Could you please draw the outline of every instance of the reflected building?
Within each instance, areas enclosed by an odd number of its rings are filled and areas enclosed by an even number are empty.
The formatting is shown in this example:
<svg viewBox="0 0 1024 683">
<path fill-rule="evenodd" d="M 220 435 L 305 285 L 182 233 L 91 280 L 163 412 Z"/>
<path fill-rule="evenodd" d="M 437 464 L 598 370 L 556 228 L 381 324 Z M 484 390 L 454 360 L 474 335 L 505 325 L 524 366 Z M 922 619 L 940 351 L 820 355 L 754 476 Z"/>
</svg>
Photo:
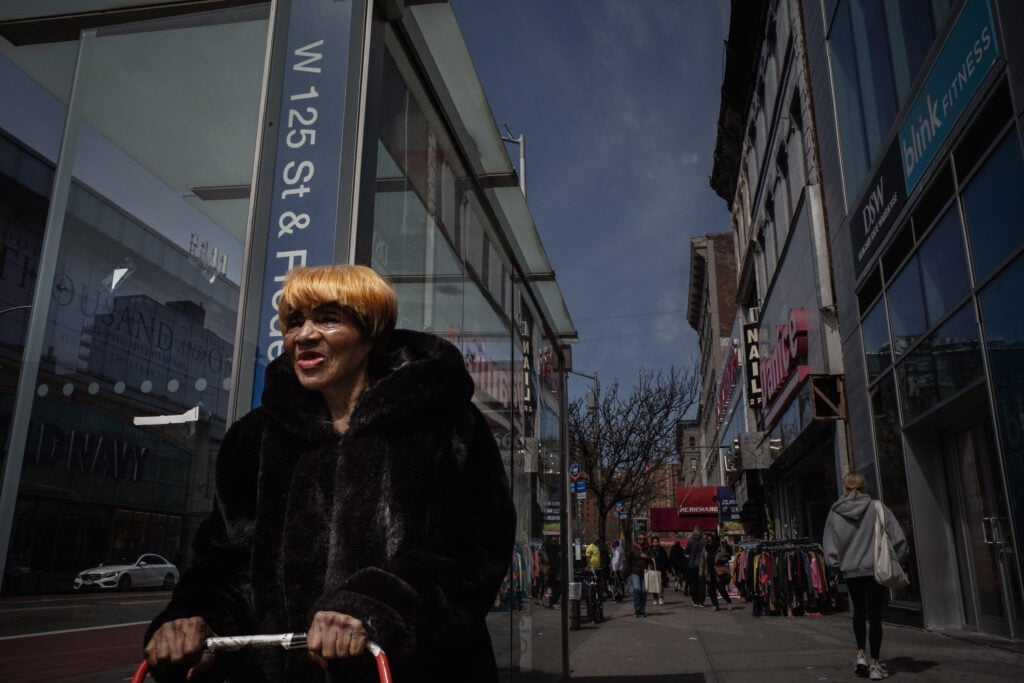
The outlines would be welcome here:
<svg viewBox="0 0 1024 683">
<path fill-rule="evenodd" d="M 0 9 L 0 358 L 0 426 L 5 446 L 0 519 L 5 594 L 70 590 L 74 573 L 114 554 L 156 552 L 187 569 L 193 532 L 214 503 L 213 474 L 225 428 L 260 401 L 263 369 L 282 349 L 275 294 L 288 267 L 301 264 L 362 263 L 388 276 L 399 292 L 399 327 L 433 332 L 457 346 L 476 385 L 475 398 L 499 442 L 517 511 L 517 535 L 506 577 L 488 621 L 503 677 L 568 674 L 561 613 L 535 605 L 537 548 L 548 534 L 568 545 L 565 472 L 565 374 L 576 335 L 511 161 L 492 117 L 448 3 L 383 0 L 277 2 L 138 2 L 127 10 L 108 0 L 88 0 L 56 18 L 25 2 Z"/>
</svg>

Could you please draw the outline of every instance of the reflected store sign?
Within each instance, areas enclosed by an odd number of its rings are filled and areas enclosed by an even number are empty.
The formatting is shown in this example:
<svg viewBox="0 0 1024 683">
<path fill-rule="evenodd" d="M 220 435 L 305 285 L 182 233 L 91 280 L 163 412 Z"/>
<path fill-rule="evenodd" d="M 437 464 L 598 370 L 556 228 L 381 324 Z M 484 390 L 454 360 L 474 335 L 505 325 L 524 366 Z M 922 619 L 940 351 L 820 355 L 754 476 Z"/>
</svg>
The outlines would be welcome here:
<svg viewBox="0 0 1024 683">
<path fill-rule="evenodd" d="M 860 276 L 880 244 L 892 229 L 896 219 L 958 120 L 973 99 L 1000 54 L 988 0 L 967 0 L 900 126 L 899 133 L 885 152 L 859 203 L 850 214 L 850 229 L 856 276 Z"/>
<path fill-rule="evenodd" d="M 810 370 L 806 364 L 808 349 L 806 312 L 803 308 L 791 309 L 788 323 L 777 326 L 776 341 L 761 369 L 762 385 L 764 401 L 770 410 L 764 419 L 766 425 L 772 423 L 780 406 L 784 405 L 793 388 L 809 374 Z M 790 382 L 795 377 L 797 382 Z"/>
<path fill-rule="evenodd" d="M 716 425 L 720 425 L 726 408 L 732 396 L 738 374 L 739 361 L 735 343 L 730 339 L 729 350 L 722 369 L 722 374 L 716 394 L 715 411 Z"/>
<path fill-rule="evenodd" d="M 294 0 L 280 5 L 287 16 L 288 26 L 279 102 L 267 104 L 278 108 L 276 144 L 266 252 L 264 276 L 260 303 L 259 326 L 252 406 L 260 404 L 266 366 L 283 352 L 283 336 L 277 310 L 283 280 L 288 270 L 297 266 L 330 264 L 334 260 L 342 166 L 346 154 L 342 147 L 349 56 L 354 0 Z"/>
</svg>

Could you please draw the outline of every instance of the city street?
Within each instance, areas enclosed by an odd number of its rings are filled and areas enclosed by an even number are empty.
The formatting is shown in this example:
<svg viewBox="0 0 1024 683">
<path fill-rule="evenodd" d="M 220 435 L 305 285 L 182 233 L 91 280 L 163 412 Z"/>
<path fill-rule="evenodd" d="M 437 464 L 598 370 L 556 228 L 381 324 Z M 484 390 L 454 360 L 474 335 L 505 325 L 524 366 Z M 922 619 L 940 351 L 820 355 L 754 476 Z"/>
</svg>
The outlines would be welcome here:
<svg viewBox="0 0 1024 683">
<path fill-rule="evenodd" d="M 732 612 L 693 607 L 689 598 L 669 591 L 662 606 L 648 605 L 648 617 L 635 620 L 631 601 L 606 604 L 605 613 L 608 620 L 596 626 L 588 624 L 570 634 L 571 680 L 592 683 L 682 683 L 687 682 L 744 683 L 784 681 L 860 681 L 853 673 L 855 646 L 848 612 L 817 617 L 753 617 L 748 606 L 736 600 L 737 609 Z M 1024 648 L 1008 641 L 977 642 L 914 628 L 886 624 L 881 656 L 893 680 L 907 683 L 919 681 L 1020 680 L 1024 664 Z"/>
<path fill-rule="evenodd" d="M 99 593 L 9 598 L 0 601 L 0 679 L 10 682 L 92 681 L 97 683 L 128 680 L 139 658 L 140 645 L 146 625 L 168 600 L 168 592 L 147 592 L 143 593 Z"/>
</svg>

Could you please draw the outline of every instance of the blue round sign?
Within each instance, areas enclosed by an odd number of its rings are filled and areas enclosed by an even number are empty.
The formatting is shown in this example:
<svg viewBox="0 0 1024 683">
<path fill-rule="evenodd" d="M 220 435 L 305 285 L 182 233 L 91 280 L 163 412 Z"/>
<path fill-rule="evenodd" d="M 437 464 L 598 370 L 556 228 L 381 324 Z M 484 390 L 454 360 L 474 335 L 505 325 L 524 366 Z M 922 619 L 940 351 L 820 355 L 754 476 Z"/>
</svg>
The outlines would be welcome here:
<svg viewBox="0 0 1024 683">
<path fill-rule="evenodd" d="M 569 472 L 571 477 L 573 481 L 577 480 L 580 476 L 581 472 L 581 467 L 579 462 L 574 462 L 570 466 Z"/>
</svg>

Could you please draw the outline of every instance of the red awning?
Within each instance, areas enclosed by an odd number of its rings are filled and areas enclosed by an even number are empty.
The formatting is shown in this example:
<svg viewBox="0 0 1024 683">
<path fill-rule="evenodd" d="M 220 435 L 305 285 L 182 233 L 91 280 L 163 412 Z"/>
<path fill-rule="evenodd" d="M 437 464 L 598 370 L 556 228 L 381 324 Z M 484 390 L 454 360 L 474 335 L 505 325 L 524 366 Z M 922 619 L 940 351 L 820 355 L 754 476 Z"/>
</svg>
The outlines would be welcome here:
<svg viewBox="0 0 1024 683">
<path fill-rule="evenodd" d="M 681 517 L 699 516 L 704 517 L 713 517 L 717 521 L 719 515 L 718 492 L 718 486 L 704 486 L 702 487 L 677 487 L 677 514 Z"/>
<path fill-rule="evenodd" d="M 716 529 L 718 525 L 718 516 L 689 515 L 683 516 L 679 515 L 676 508 L 662 508 L 650 508 L 650 522 L 649 527 L 652 532 L 674 532 L 691 531 L 695 525 L 699 525 L 703 530 Z"/>
</svg>

